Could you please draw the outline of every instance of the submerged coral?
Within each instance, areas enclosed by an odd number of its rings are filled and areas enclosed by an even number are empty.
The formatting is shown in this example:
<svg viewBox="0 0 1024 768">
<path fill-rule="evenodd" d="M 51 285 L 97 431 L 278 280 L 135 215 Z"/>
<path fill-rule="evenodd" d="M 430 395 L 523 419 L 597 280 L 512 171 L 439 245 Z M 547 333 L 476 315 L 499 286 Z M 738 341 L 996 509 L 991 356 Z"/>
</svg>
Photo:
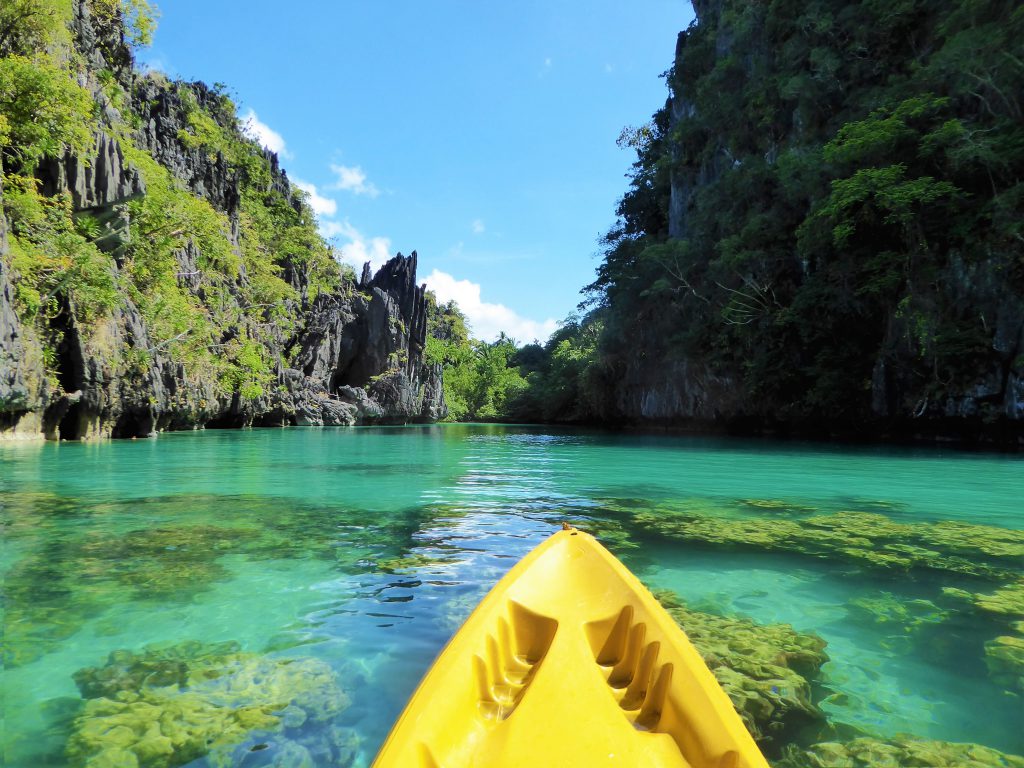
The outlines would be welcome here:
<svg viewBox="0 0 1024 768">
<path fill-rule="evenodd" d="M 999 636 L 985 643 L 985 660 L 991 679 L 1008 689 L 1024 693 L 1024 578 L 988 593 L 975 593 L 955 588 L 944 588 L 943 593 L 946 597 L 970 603 L 974 609 L 1008 625 L 1009 634 Z"/>
<path fill-rule="evenodd" d="M 1024 619 L 1024 577 L 1014 582 L 1005 585 L 990 593 L 974 593 L 966 590 L 954 588 L 944 588 L 942 593 L 948 597 L 969 602 L 978 610 L 1002 618 L 1019 618 Z"/>
<path fill-rule="evenodd" d="M 66 754 L 73 765 L 91 768 L 173 768 L 211 753 L 214 765 L 228 758 L 246 738 L 256 737 L 255 752 L 271 746 L 261 734 L 272 734 L 276 752 L 310 752 L 309 745 L 301 744 L 301 728 L 306 722 L 327 723 L 349 706 L 349 698 L 339 686 L 332 668 L 315 659 L 276 659 L 241 651 L 235 643 L 208 644 L 190 642 L 148 648 L 140 653 L 124 650 L 113 652 L 104 667 L 81 669 L 73 676 L 86 702 L 73 723 Z M 340 733 L 337 743 L 351 746 L 349 736 Z M 318 744 L 317 753 L 330 748 L 330 744 Z"/>
<path fill-rule="evenodd" d="M 929 600 L 919 598 L 913 599 L 903 598 L 890 592 L 883 591 L 874 596 L 865 596 L 853 599 L 847 605 L 848 615 L 859 623 L 872 623 L 887 633 L 881 642 L 882 646 L 891 650 L 899 649 L 903 652 L 909 652 L 914 647 L 920 647 L 923 634 L 929 628 L 933 628 L 950 619 L 951 613 Z M 932 632 L 926 645 L 933 652 L 945 646 Z"/>
<path fill-rule="evenodd" d="M 985 660 L 991 679 L 1009 689 L 1024 693 L 1024 632 L 1020 631 L 1024 626 L 1018 629 L 1019 634 L 999 636 L 985 643 Z"/>
<path fill-rule="evenodd" d="M 891 625 L 894 630 L 907 634 L 911 634 L 923 627 L 940 623 L 948 619 L 949 611 L 944 610 L 931 601 L 923 599 L 903 599 L 889 592 L 883 592 L 874 597 L 862 597 L 851 600 L 847 607 L 851 615 L 860 620 L 866 620 L 879 625 Z"/>
<path fill-rule="evenodd" d="M 908 737 L 899 737 L 887 740 L 862 737 L 846 742 L 823 742 L 804 749 L 792 746 L 787 748 L 784 758 L 774 763 L 776 768 L 1024 768 L 1024 758 L 1003 753 L 981 745 L 922 740 Z"/>
<path fill-rule="evenodd" d="M 435 513 L 434 508 L 416 508 L 405 514 L 367 524 L 365 512 L 260 497 L 197 495 L 147 498 L 98 503 L 43 493 L 9 493 L 1 500 L 0 521 L 4 526 L 12 564 L 4 575 L 5 625 L 0 642 L 0 655 L 5 668 L 31 663 L 98 618 L 110 607 L 140 600 L 183 602 L 231 576 L 225 556 L 235 555 L 256 561 L 316 557 L 345 570 L 367 571 L 379 560 L 394 558 L 407 551 L 421 518 Z"/>
<path fill-rule="evenodd" d="M 1024 555 L 1024 532 L 990 526 L 948 522 L 911 524 L 896 522 L 885 516 L 866 512 L 845 512 L 807 517 L 799 520 L 778 518 L 732 519 L 696 514 L 663 515 L 658 512 L 640 511 L 634 516 L 637 523 L 672 539 L 726 547 L 786 552 L 845 560 L 874 568 L 908 570 L 919 568 L 1003 580 L 1015 578 L 1019 572 L 1021 559 Z"/>
<path fill-rule="evenodd" d="M 732 701 L 751 734 L 762 746 L 783 744 L 805 725 L 824 720 L 824 715 L 812 700 L 811 681 L 828 659 L 825 641 L 815 635 L 800 633 L 787 624 L 762 625 L 746 619 L 727 618 L 690 609 L 673 592 L 659 591 L 654 595 L 685 632 Z"/>
</svg>

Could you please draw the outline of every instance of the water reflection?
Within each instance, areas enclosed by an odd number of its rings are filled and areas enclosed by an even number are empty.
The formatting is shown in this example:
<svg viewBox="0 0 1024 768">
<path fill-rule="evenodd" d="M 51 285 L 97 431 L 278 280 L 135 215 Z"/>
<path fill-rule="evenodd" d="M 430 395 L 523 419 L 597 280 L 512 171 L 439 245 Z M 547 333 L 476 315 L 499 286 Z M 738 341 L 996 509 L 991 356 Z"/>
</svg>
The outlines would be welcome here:
<svg viewBox="0 0 1024 768">
<path fill-rule="evenodd" d="M 691 616 L 748 616 L 767 627 L 785 623 L 827 639 L 829 660 L 813 674 L 815 729 L 799 739 L 907 732 L 923 737 L 981 742 L 1020 753 L 1020 691 L 1009 687 L 1005 653 L 990 642 L 1013 633 L 1013 586 L 1024 571 L 1020 474 L 1021 465 L 1001 457 L 941 457 L 927 453 L 844 450 L 512 428 L 491 426 L 262 431 L 171 436 L 140 444 L 39 447 L 31 451 L 0 450 L 0 520 L 4 527 L 4 669 L 0 677 L 9 710 L 4 746 L 13 766 L 71 766 L 102 747 L 77 734 L 99 726 L 98 697 L 84 697 L 74 675 L 82 670 L 183 666 L 242 681 L 252 669 L 270 675 L 287 660 L 337 687 L 348 704 L 317 719 L 297 691 L 236 734 L 212 756 L 196 755 L 192 765 L 261 765 L 310 754 L 317 765 L 366 765 L 430 661 L 491 585 L 563 520 L 593 532 L 651 586 L 685 598 Z M 197 684 L 201 701 L 187 699 L 189 685 L 169 691 L 159 675 L 132 693 L 139 702 L 178 713 L 221 695 Z M 807 543 L 808 520 L 842 520 L 836 538 L 819 538 Z M 259 692 L 237 683 L 229 708 L 262 706 Z M 195 739 L 183 737 L 170 754 L 179 765 Z M 183 660 L 180 644 L 197 642 L 204 649 Z M 165 754 L 167 743 L 138 747 L 146 755 Z M 934 520 L 960 520 L 965 526 L 933 527 Z M 210 644 L 232 643 L 232 652 L 209 651 Z M 743 546 L 722 536 L 743 530 Z M 969 474 L 971 495 L 957 485 Z M 317 687 L 299 675 L 295 687 Z M 851 559 L 849 548 L 871 555 Z"/>
</svg>

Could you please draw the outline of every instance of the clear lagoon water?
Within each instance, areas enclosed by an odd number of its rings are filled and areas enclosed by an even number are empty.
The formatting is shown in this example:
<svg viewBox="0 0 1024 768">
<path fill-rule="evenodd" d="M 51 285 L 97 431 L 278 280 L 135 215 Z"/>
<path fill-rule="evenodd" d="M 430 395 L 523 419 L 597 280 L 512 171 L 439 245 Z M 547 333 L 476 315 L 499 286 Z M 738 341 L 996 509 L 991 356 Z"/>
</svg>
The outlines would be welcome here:
<svg viewBox="0 0 1024 768">
<path fill-rule="evenodd" d="M 15 768 L 73 765 L 66 751 L 71 725 L 84 706 L 74 673 L 106 664 L 111 653 L 193 642 L 226 644 L 246 658 L 310 663 L 332 671 L 349 704 L 288 728 L 314 744 L 334 740 L 336 764 L 367 766 L 423 672 L 479 599 L 513 563 L 566 519 L 592 530 L 652 588 L 670 588 L 697 609 L 764 622 L 785 622 L 826 639 L 829 656 L 817 694 L 832 723 L 884 738 L 898 734 L 981 744 L 1024 755 L 1024 706 L 1020 695 L 993 680 L 985 666 L 984 643 L 1005 632 L 997 621 L 943 600 L 943 586 L 991 592 L 997 585 L 943 573 L 881 571 L 823 557 L 745 549 L 740 551 L 683 543 L 635 521 L 630 510 L 678 507 L 753 518 L 849 510 L 881 513 L 901 523 L 961 522 L 1024 530 L 1024 460 L 1018 457 L 915 449 L 871 448 L 621 434 L 492 425 L 444 425 L 423 427 L 256 430 L 166 434 L 158 439 L 94 444 L 0 444 L 4 668 L 0 673 L 2 764 Z M 240 735 L 238 749 L 198 758 L 188 765 L 289 766 L 289 757 L 258 732 Z M 890 622 L 856 608 L 865 602 L 935 608 L 943 617 Z M 230 702 L 260 705 L 258 687 L 231 694 Z"/>
</svg>

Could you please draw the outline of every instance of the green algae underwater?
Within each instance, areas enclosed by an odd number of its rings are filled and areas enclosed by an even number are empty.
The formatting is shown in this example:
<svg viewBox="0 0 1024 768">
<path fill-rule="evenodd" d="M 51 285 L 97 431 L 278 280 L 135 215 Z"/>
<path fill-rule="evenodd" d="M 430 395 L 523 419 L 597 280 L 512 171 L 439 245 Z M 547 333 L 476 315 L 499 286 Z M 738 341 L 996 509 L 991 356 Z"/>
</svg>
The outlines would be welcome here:
<svg viewBox="0 0 1024 768">
<path fill-rule="evenodd" d="M 446 425 L 430 427 L 229 431 L 162 435 L 158 440 L 91 444 L 0 445 L 3 598 L 0 749 L 5 767 L 368 766 L 400 709 L 441 647 L 498 577 L 565 519 L 595 534 L 645 582 L 687 631 L 772 763 L 781 768 L 885 766 L 1024 766 L 1024 600 L 1024 460 L 1011 456 L 636 435 L 485 425 Z"/>
</svg>

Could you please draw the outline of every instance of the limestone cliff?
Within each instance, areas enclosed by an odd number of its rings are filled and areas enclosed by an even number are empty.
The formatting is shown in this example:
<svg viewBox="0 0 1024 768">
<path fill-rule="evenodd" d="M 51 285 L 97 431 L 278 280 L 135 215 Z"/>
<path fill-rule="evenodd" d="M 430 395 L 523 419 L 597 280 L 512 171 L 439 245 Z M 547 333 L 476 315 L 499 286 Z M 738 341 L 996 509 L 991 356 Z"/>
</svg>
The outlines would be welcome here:
<svg viewBox="0 0 1024 768">
<path fill-rule="evenodd" d="M 74 0 L 69 25 L 72 48 L 65 55 L 80 63 L 77 78 L 96 103 L 91 145 L 44 157 L 31 168 L 36 192 L 14 153 L 4 155 L 4 175 L 19 180 L 18 200 L 6 200 L 0 184 L 0 392 L 0 437 L 82 439 L 147 436 L 162 430 L 253 425 L 343 425 L 437 420 L 445 415 L 440 368 L 424 362 L 427 305 L 424 287 L 416 284 L 417 255 L 397 255 L 373 276 L 366 265 L 361 281 L 334 261 L 332 250 L 316 235 L 310 210 L 273 155 L 244 136 L 229 100 L 201 83 L 182 83 L 135 71 L 122 25 L 97 22 L 88 0 Z M 66 240 L 79 249 L 62 263 L 52 255 L 57 238 L 24 218 L 22 199 L 48 211 L 67 204 Z M 113 286 L 115 298 L 92 307 L 75 288 L 77 260 L 89 265 L 91 285 Z"/>
<path fill-rule="evenodd" d="M 596 365 L 608 387 L 612 421 L 833 436 L 937 438 L 1024 445 L 1024 237 L 1020 216 L 1024 174 L 1024 68 L 1006 63 L 1024 55 L 1024 16 L 1004 1 L 954 2 L 945 7 L 911 4 L 896 11 L 869 3 L 762 4 L 725 0 L 695 1 L 696 22 L 680 34 L 668 80 L 672 96 L 649 124 L 622 136 L 638 153 L 631 188 L 622 200 L 593 289 L 604 334 Z"/>
</svg>

